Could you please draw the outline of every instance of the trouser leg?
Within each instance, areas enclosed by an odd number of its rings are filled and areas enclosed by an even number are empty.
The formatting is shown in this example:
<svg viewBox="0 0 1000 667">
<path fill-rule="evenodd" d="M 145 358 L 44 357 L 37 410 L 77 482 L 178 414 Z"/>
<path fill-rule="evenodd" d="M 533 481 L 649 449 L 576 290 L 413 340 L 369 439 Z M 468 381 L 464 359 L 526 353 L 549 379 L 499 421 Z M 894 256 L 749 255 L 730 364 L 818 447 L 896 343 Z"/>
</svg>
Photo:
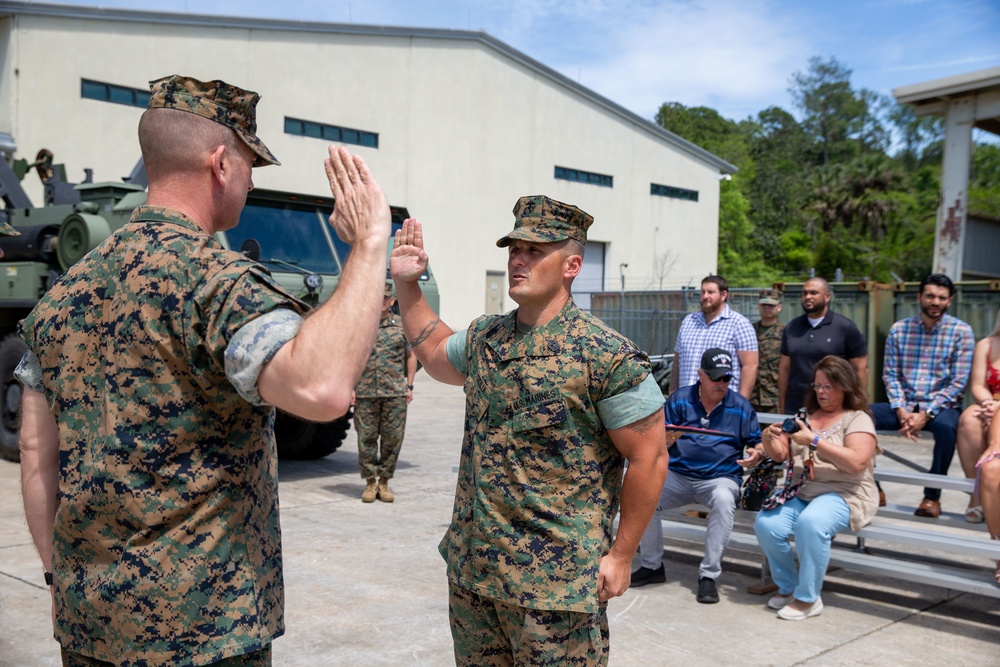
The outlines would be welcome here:
<svg viewBox="0 0 1000 667">
<path fill-rule="evenodd" d="M 930 420 L 925 428 L 934 435 L 934 446 L 931 466 L 929 471 L 933 474 L 947 475 L 949 468 L 954 456 L 958 422 L 960 412 L 956 409 L 951 408 L 943 410 Z M 934 500 L 940 500 L 941 490 L 929 487 L 924 489 L 924 497 Z"/>
<path fill-rule="evenodd" d="M 734 520 L 736 501 L 740 486 L 734 479 L 726 477 L 707 480 L 694 480 L 697 502 L 709 506 L 709 514 L 706 532 L 705 553 L 699 569 L 699 576 L 717 580 L 721 573 L 721 562 L 725 548 L 731 535 Z"/>
<path fill-rule="evenodd" d="M 831 542 L 836 533 L 847 529 L 850 521 L 850 510 L 843 498 L 833 493 L 828 493 L 811 500 L 802 511 L 795 527 L 795 547 L 799 561 L 798 584 L 795 589 L 795 599 L 812 604 L 819 596 L 830 559 Z"/>
<path fill-rule="evenodd" d="M 662 563 L 664 541 L 661 522 L 662 511 L 675 508 L 696 501 L 693 491 L 690 487 L 690 479 L 675 472 L 668 472 L 658 505 L 640 541 L 640 565 L 649 569 L 658 569 Z"/>
<path fill-rule="evenodd" d="M 793 551 L 789 540 L 795 531 L 795 526 L 799 516 L 806 504 L 798 498 L 794 498 L 771 510 L 761 510 L 757 516 L 754 528 L 758 542 L 767 559 L 773 580 L 778 586 L 779 594 L 789 595 L 796 589 L 799 579 Z"/>
<path fill-rule="evenodd" d="M 380 423 L 379 399 L 371 398 L 357 398 L 354 413 L 354 425 L 358 438 L 359 465 L 361 477 L 365 479 L 371 479 L 378 476 L 378 435 Z"/>
<path fill-rule="evenodd" d="M 378 467 L 380 477 L 386 479 L 392 478 L 399 456 L 405 432 L 407 405 L 405 396 L 381 399 L 380 436 L 380 451 Z"/>
</svg>

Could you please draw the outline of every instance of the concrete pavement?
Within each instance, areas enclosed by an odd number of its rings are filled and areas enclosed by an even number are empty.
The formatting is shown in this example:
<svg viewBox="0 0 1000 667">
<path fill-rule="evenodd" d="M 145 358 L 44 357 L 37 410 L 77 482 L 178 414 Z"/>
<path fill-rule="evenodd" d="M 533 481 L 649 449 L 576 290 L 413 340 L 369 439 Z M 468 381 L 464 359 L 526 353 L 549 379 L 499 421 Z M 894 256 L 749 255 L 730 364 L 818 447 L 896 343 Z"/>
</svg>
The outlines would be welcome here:
<svg viewBox="0 0 1000 667">
<path fill-rule="evenodd" d="M 363 504 L 353 430 L 341 450 L 318 462 L 281 462 L 280 496 L 285 559 L 287 633 L 274 644 L 274 664 L 283 666 L 390 665 L 453 665 L 444 564 L 435 549 L 449 521 L 462 431 L 463 399 L 462 388 L 439 385 L 422 373 L 418 375 L 405 441 L 394 483 L 396 502 Z M 700 546 L 673 542 L 666 551 L 667 583 L 634 589 L 609 604 L 612 667 L 675 665 L 804 665 L 815 667 L 831 665 L 1000 665 L 1000 610 L 995 600 L 840 571 L 829 574 L 823 595 L 826 608 L 821 616 L 798 623 L 781 621 L 763 607 L 766 600 L 745 590 L 756 579 L 756 554 L 729 549 L 719 583 L 721 603 L 703 606 L 694 600 Z M 48 595 L 23 517 L 16 464 L 0 462 L 0 667 L 43 667 L 59 665 L 58 648 L 51 636 Z M 929 460 L 930 445 L 894 441 L 894 450 L 920 462 Z M 921 490 L 895 485 L 887 488 L 891 501 L 916 504 Z M 944 491 L 945 508 L 956 512 L 965 507 L 965 495 Z M 879 463 L 889 469 L 899 464 L 883 459 Z M 962 475 L 956 459 L 951 474 Z"/>
</svg>

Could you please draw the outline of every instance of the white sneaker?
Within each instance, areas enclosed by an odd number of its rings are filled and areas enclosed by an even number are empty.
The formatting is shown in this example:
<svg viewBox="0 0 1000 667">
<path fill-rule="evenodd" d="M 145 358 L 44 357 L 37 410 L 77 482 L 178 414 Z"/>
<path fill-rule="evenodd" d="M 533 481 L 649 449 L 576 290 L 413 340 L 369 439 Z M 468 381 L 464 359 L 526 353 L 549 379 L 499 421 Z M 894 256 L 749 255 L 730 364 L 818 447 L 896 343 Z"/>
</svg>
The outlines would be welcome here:
<svg viewBox="0 0 1000 667">
<path fill-rule="evenodd" d="M 811 617 L 816 616 L 822 613 L 824 606 L 820 597 L 804 610 L 799 610 L 786 606 L 781 609 L 776 613 L 778 617 L 785 620 L 804 620 Z"/>
<path fill-rule="evenodd" d="M 769 599 L 766 604 L 767 608 L 774 610 L 780 610 L 793 600 L 793 593 L 785 596 L 778 594 Z"/>
</svg>

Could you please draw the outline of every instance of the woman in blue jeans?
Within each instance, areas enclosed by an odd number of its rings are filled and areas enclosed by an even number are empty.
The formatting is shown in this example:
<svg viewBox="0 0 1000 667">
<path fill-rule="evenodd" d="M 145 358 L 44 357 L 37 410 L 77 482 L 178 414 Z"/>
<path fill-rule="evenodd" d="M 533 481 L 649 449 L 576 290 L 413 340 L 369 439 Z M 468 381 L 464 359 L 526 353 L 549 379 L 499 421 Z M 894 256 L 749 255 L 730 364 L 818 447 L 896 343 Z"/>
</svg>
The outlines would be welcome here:
<svg viewBox="0 0 1000 667">
<path fill-rule="evenodd" d="M 762 432 L 762 443 L 765 453 L 774 460 L 785 461 L 791 456 L 794 462 L 793 480 L 797 482 L 806 474 L 797 494 L 772 509 L 760 511 L 754 524 L 758 541 L 768 560 L 779 593 L 768 601 L 767 607 L 778 611 L 777 617 L 788 620 L 801 620 L 821 614 L 823 605 L 820 593 L 829 558 L 832 539 L 840 531 L 859 528 L 870 522 L 878 507 L 878 492 L 874 481 L 873 460 L 879 449 L 865 391 L 850 363 L 836 356 L 826 356 L 817 363 L 806 399 L 807 420 L 795 420 L 800 428 L 793 434 L 785 433 L 777 423 Z M 797 569 L 789 538 L 794 535 L 799 564 Z"/>
</svg>

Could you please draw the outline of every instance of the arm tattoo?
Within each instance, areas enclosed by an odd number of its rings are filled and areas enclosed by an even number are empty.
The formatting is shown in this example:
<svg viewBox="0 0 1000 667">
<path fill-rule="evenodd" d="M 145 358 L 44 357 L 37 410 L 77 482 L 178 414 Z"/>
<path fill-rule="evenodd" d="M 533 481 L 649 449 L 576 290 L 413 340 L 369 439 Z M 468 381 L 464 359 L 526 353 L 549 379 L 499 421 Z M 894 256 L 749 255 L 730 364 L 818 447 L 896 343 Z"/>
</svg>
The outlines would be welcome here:
<svg viewBox="0 0 1000 667">
<path fill-rule="evenodd" d="M 631 424 L 629 428 L 638 433 L 646 433 L 658 426 L 662 426 L 663 421 L 662 416 L 663 412 L 662 409 L 642 419 Z"/>
<path fill-rule="evenodd" d="M 410 343 L 411 348 L 416 348 L 428 339 L 431 335 L 441 323 L 441 319 L 436 319 L 425 326 L 417 337 L 411 340 Z"/>
</svg>

